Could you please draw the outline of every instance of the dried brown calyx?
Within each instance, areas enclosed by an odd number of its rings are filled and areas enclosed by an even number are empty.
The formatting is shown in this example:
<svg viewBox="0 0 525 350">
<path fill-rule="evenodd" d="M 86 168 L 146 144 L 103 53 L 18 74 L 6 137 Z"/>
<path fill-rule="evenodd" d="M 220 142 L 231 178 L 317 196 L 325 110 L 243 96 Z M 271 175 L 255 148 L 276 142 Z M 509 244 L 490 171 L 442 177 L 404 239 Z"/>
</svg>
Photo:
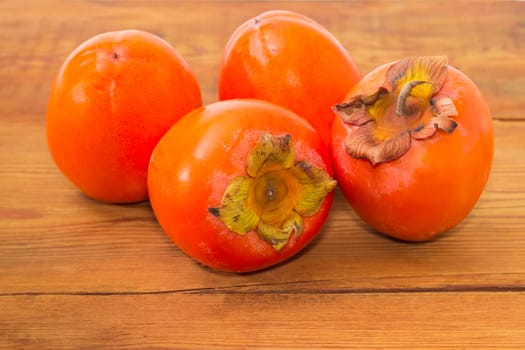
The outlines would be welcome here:
<svg viewBox="0 0 525 350">
<path fill-rule="evenodd" d="M 334 106 L 335 113 L 341 117 L 344 122 L 357 127 L 344 142 L 348 152 L 352 157 L 368 159 L 373 165 L 399 158 L 409 150 L 413 139 L 420 140 L 426 139 L 434 135 L 438 129 L 451 134 L 458 124 L 450 117 L 458 116 L 453 102 L 450 98 L 440 93 L 448 73 L 447 68 L 448 58 L 439 56 L 425 57 L 407 58 L 394 64 L 387 70 L 384 83 L 370 94 L 361 94 L 353 96 L 345 102 Z"/>
</svg>

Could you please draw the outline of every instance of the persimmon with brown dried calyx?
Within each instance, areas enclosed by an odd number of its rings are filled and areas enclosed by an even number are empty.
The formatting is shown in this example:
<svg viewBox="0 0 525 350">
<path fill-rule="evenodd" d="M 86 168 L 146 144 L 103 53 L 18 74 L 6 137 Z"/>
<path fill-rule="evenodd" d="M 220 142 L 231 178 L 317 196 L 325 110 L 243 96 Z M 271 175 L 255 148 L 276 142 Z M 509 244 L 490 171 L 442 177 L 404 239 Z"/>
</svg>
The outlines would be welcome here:
<svg viewBox="0 0 525 350">
<path fill-rule="evenodd" d="M 450 66 L 446 57 L 414 57 L 383 65 L 368 73 L 348 94 L 342 103 L 335 105 L 334 109 L 339 117 L 333 124 L 331 152 L 337 180 L 343 194 L 355 212 L 368 224 L 385 235 L 408 241 L 421 241 L 428 240 L 457 225 L 467 216 L 476 204 L 487 182 L 492 164 L 494 143 L 492 120 L 489 108 L 479 89 L 465 74 Z"/>
</svg>

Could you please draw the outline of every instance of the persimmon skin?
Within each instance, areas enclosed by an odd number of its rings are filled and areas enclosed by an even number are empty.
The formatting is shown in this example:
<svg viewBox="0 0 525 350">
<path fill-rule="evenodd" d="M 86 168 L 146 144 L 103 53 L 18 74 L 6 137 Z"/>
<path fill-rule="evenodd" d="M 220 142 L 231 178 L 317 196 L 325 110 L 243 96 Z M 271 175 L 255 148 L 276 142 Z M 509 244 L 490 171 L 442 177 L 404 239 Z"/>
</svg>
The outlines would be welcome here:
<svg viewBox="0 0 525 350">
<path fill-rule="evenodd" d="M 170 126 L 188 112 L 202 104 L 200 88 L 194 75 L 187 63 L 166 41 L 150 33 L 136 30 L 125 30 L 100 34 L 87 40 L 74 50 L 64 62 L 53 84 L 48 104 L 46 126 L 48 146 L 53 159 L 63 174 L 87 196 L 101 201 L 118 203 L 139 202 L 147 199 L 147 169 L 150 155 L 157 142 Z"/>
<path fill-rule="evenodd" d="M 330 150 L 339 187 L 346 199 L 358 216 L 378 231 L 388 236 L 405 241 L 426 241 L 432 239 L 460 223 L 471 211 L 480 197 L 489 177 L 493 157 L 494 141 L 492 119 L 489 107 L 476 85 L 463 73 L 449 65 L 447 78 L 440 92 L 450 97 L 454 102 L 458 115 L 453 118 L 459 125 L 450 135 L 439 130 L 434 136 L 424 140 L 413 140 L 410 148 L 407 153 L 395 160 L 373 166 L 367 159 L 354 159 L 347 152 L 343 141 L 356 127 L 343 123 L 339 117 L 334 123 L 332 131 L 332 142 Z M 363 77 L 362 81 L 349 92 L 347 97 L 363 92 L 365 86 L 379 86 L 383 83 L 386 71 L 392 63 L 377 68 Z"/>
<path fill-rule="evenodd" d="M 304 217 L 304 226 L 300 235 L 293 233 L 285 246 L 280 250 L 276 250 L 253 231 L 240 235 L 231 231 L 207 209 L 219 206 L 228 184 L 236 177 L 246 175 L 246 160 L 263 132 L 275 135 L 291 134 L 297 160 L 305 160 L 333 176 L 328 150 L 315 131 L 307 122 L 287 109 L 261 100 L 243 99 L 233 99 L 204 106 L 189 113 L 169 130 L 154 149 L 149 166 L 148 183 L 150 202 L 156 217 L 162 228 L 175 244 L 188 255 L 213 269 L 232 272 L 249 272 L 263 269 L 287 260 L 309 244 L 319 233 L 329 213 L 333 199 L 333 191 L 325 197 L 318 212 L 310 217 Z"/>
<path fill-rule="evenodd" d="M 328 145 L 334 116 L 330 106 L 341 101 L 349 90 L 361 77 L 357 66 L 352 58 L 335 37 L 322 26 L 310 18 L 294 12 L 274 10 L 265 12 L 241 25 L 231 36 L 225 48 L 219 74 L 219 100 L 235 98 L 256 98 L 266 100 L 288 108 L 304 118 L 319 132 L 324 142 Z"/>
</svg>

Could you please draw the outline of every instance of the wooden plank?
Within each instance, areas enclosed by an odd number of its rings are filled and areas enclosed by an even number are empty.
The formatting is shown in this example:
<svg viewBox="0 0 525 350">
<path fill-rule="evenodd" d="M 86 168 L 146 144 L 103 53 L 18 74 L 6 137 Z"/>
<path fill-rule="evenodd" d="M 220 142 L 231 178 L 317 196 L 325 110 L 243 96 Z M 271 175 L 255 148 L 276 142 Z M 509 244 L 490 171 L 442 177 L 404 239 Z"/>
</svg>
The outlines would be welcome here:
<svg viewBox="0 0 525 350">
<path fill-rule="evenodd" d="M 55 0 L 43 2 L 36 0 L 20 2 L 11 0 L 0 3 L 1 25 L 4 34 L 0 36 L 0 61 L 2 80 L 10 83 L 0 85 L 0 104 L 4 113 L 21 115 L 32 114 L 43 115 L 52 79 L 67 55 L 78 45 L 91 36 L 107 31 L 134 28 L 150 31 L 166 39 L 187 59 L 200 81 L 206 103 L 215 101 L 218 71 L 221 55 L 228 38 L 241 23 L 266 10 L 279 8 L 297 11 L 315 19 L 333 33 L 354 58 L 364 73 L 381 64 L 407 56 L 445 54 L 449 56 L 452 64 L 461 69 L 477 83 L 486 96 L 496 119 L 522 119 L 525 101 L 522 97 L 522 88 L 525 84 L 525 24 L 525 5 L 521 2 L 501 1 L 473 2 L 469 1 L 409 2 L 376 1 L 330 2 L 317 1 L 301 2 L 241 2 L 223 1 L 187 2 L 143 1 L 79 1 L 71 2 Z M 32 103 L 19 103 L 15 96 Z"/>
<path fill-rule="evenodd" d="M 89 296 L 60 295 L 0 297 L 0 348 L 14 349 L 234 349 L 308 348 L 343 349 L 525 349 L 525 293 L 469 293 L 363 294 L 246 294 L 242 293 L 224 294 L 93 295 Z"/>
<path fill-rule="evenodd" d="M 297 258 L 274 269 L 251 275 L 232 275 L 212 272 L 195 263 L 172 244 L 157 224 L 148 203 L 121 206 L 98 203 L 82 196 L 57 170 L 46 150 L 43 125 L 25 120 L 1 123 L 0 138 L 5 141 L 0 147 L 0 178 L 4 189 L 0 215 L 0 272 L 0 293 L 120 292 L 176 291 L 189 289 L 242 287 L 246 288 L 312 290 L 450 290 L 525 289 L 525 247 L 523 243 L 523 229 L 525 225 L 525 184 L 522 180 L 525 176 L 525 122 L 496 122 L 496 151 L 493 171 L 485 192 L 470 216 L 460 225 L 441 238 L 425 244 L 401 243 L 375 234 L 356 217 L 338 192 L 328 221 L 320 237 Z"/>
</svg>

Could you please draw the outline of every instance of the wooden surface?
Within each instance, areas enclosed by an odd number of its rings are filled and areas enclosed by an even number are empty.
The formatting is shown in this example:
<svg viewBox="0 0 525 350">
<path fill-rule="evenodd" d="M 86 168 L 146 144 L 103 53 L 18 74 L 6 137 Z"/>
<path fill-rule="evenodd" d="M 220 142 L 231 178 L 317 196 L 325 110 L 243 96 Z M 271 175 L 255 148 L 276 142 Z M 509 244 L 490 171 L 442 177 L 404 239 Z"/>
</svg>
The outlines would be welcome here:
<svg viewBox="0 0 525 350">
<path fill-rule="evenodd" d="M 290 2 L 286 3 L 215 1 L 187 2 L 149 1 L 0 1 L 0 349 L 172 349 L 261 348 L 448 349 L 525 348 L 525 2 L 423 2 Z M 357 219 L 339 193 L 323 233 L 299 256 L 277 267 L 259 273 L 240 275 L 213 272 L 195 263 L 174 246 L 158 226 L 147 203 L 120 206 L 97 203 L 84 197 L 63 177 L 52 162 L 45 142 L 45 112 L 51 81 L 68 53 L 85 39 L 104 31 L 132 28 L 147 30 L 166 38 L 187 59 L 199 78 L 206 104 L 216 100 L 217 71 L 223 47 L 234 29 L 248 18 L 272 8 L 295 10 L 313 18 L 329 29 L 351 53 L 364 73 L 380 64 L 410 55 L 449 54 L 451 63 L 469 75 L 483 91 L 493 111 L 496 140 L 495 160 L 489 183 L 475 209 L 465 221 L 438 240 L 423 244 L 401 243 L 376 234 Z"/>
</svg>

